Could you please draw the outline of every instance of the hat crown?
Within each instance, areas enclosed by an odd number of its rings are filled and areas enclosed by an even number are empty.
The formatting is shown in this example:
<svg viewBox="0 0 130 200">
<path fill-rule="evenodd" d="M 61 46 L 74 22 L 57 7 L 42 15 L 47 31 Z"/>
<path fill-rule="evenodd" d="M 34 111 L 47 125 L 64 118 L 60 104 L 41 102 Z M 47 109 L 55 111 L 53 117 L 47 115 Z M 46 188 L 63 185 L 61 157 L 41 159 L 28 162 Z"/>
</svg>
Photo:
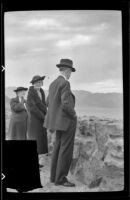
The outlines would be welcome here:
<svg viewBox="0 0 130 200">
<path fill-rule="evenodd" d="M 42 80 L 46 77 L 44 76 L 35 75 L 32 79 L 31 82 L 32 83 Z"/>
<path fill-rule="evenodd" d="M 39 75 L 35 75 L 37 76 L 34 76 L 32 80 L 35 81 L 40 79 L 41 77 Z"/>
<path fill-rule="evenodd" d="M 73 66 L 73 61 L 69 59 L 61 59 L 60 62 L 61 65 L 67 65 L 71 67 Z"/>
</svg>

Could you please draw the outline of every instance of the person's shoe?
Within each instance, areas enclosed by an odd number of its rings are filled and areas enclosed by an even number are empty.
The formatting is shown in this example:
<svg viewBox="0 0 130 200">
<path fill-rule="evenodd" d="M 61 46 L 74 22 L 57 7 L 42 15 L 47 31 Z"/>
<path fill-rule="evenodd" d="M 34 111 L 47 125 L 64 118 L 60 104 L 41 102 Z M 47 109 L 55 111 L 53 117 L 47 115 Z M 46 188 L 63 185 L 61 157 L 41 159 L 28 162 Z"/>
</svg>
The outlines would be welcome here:
<svg viewBox="0 0 130 200">
<path fill-rule="evenodd" d="M 61 183 L 55 183 L 56 186 L 63 185 L 61 186 L 70 187 L 75 187 L 75 184 L 70 182 L 67 180 L 65 182 Z"/>
</svg>

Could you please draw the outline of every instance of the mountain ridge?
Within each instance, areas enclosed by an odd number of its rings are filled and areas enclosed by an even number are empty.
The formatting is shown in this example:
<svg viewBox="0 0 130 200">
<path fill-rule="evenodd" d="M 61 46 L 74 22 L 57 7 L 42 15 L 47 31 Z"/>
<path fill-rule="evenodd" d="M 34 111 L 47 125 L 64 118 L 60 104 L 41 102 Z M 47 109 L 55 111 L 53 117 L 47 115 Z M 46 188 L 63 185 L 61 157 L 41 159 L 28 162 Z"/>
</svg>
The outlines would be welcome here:
<svg viewBox="0 0 130 200">
<path fill-rule="evenodd" d="M 116 108 L 121 108 L 123 105 L 123 94 L 121 93 L 117 93 L 113 92 L 109 93 L 93 93 L 88 91 L 82 90 L 74 90 L 71 92 L 73 92 L 76 98 L 76 106 L 79 107 L 99 107 Z M 6 87 L 5 90 L 5 96 L 9 97 L 7 98 L 11 98 L 15 97 L 15 92 L 13 90 L 17 87 Z M 43 90 L 45 91 L 45 95 L 47 96 L 48 92 L 48 90 Z"/>
</svg>

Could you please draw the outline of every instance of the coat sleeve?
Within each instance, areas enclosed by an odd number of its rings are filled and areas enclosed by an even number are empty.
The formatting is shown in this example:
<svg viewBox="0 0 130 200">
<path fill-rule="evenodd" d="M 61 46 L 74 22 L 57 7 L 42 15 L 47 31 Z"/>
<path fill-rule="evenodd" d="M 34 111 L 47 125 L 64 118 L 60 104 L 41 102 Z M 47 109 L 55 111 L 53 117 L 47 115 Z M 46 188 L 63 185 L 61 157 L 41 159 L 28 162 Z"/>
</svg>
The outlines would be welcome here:
<svg viewBox="0 0 130 200">
<path fill-rule="evenodd" d="M 67 114 L 72 118 L 74 118 L 76 114 L 75 110 L 74 109 L 70 104 L 70 96 L 71 94 L 69 82 L 66 82 L 62 88 L 61 91 L 61 103 L 63 111 Z"/>
<path fill-rule="evenodd" d="M 11 99 L 10 104 L 11 109 L 15 112 L 20 112 L 26 110 L 23 104 L 14 100 L 15 99 Z"/>
<path fill-rule="evenodd" d="M 38 119 L 43 120 L 44 120 L 45 115 L 44 117 L 44 115 L 37 106 L 34 100 L 29 97 L 27 99 L 27 104 L 28 112 L 29 110 L 31 114 L 32 112 Z"/>
<path fill-rule="evenodd" d="M 48 108 L 49 104 L 49 94 L 46 99 L 46 105 Z"/>
<path fill-rule="evenodd" d="M 42 109 L 45 115 L 46 115 L 47 111 L 47 107 L 45 99 L 45 94 L 43 90 L 42 89 L 43 100 L 42 105 Z"/>
</svg>

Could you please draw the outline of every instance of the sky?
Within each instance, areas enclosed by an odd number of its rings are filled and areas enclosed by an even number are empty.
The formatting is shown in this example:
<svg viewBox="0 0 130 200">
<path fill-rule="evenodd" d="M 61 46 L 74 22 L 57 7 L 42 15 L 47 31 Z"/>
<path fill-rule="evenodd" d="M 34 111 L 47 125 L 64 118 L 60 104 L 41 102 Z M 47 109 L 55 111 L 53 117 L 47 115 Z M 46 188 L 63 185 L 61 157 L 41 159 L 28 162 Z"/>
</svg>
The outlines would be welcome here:
<svg viewBox="0 0 130 200">
<path fill-rule="evenodd" d="M 122 92 L 122 44 L 121 13 L 120 11 L 80 10 L 61 10 L 59 11 L 30 11 L 6 12 L 4 17 L 5 57 L 5 87 L 14 86 L 16 87 L 21 86 L 29 87 L 31 79 L 35 75 L 45 76 L 43 89 L 48 89 L 50 84 L 59 74 L 58 68 L 56 66 L 62 58 L 67 58 L 73 60 L 73 66 L 77 71 L 73 73 L 70 80 L 72 90 L 84 90 L 92 92 L 101 92 L 105 93 L 110 92 Z"/>
</svg>

